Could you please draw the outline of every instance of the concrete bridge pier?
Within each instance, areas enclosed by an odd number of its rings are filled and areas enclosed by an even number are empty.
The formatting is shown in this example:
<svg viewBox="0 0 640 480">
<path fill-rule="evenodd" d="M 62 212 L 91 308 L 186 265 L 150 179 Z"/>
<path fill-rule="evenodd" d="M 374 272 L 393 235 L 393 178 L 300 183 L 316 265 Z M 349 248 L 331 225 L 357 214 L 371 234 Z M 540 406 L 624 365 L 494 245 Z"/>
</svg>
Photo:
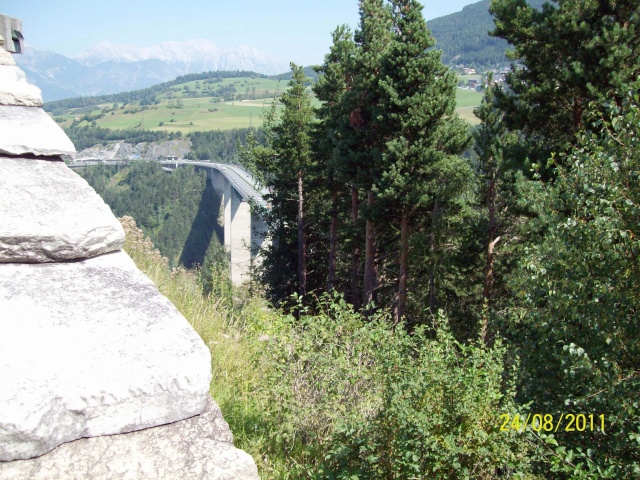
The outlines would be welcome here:
<svg viewBox="0 0 640 480">
<path fill-rule="evenodd" d="M 228 203 L 230 207 L 230 223 L 224 225 L 225 237 L 225 241 L 227 236 L 227 231 L 230 231 L 229 246 L 225 245 L 225 248 L 229 248 L 230 256 L 230 272 L 232 284 L 240 284 L 250 279 L 250 270 L 252 262 L 252 226 L 250 206 L 248 202 L 245 201 L 232 189 Z M 225 213 L 225 221 L 227 220 Z M 230 228 L 226 227 L 230 224 Z"/>
<path fill-rule="evenodd" d="M 265 222 L 258 216 L 252 213 L 250 205 L 238 192 L 227 178 L 219 170 L 212 168 L 206 168 L 207 174 L 214 190 L 221 195 L 221 216 L 223 216 L 223 244 L 230 263 L 230 278 L 233 284 L 240 284 L 250 280 L 251 267 L 258 265 L 260 261 L 259 250 L 264 241 L 264 236 L 267 230 Z"/>
<path fill-rule="evenodd" d="M 192 165 L 196 168 L 201 168 L 205 169 L 208 179 L 216 193 L 221 196 L 221 202 L 218 223 L 222 220 L 223 236 L 222 241 L 230 262 L 230 279 L 235 284 L 240 284 L 250 279 L 251 268 L 259 265 L 261 260 L 259 251 L 265 241 L 267 226 L 263 219 L 255 213 L 251 212 L 250 204 L 247 199 L 251 199 L 263 207 L 267 206 L 260 193 L 254 189 L 252 180 L 246 172 L 233 165 L 206 162 L 190 161 L 171 161 L 169 162 L 160 162 L 164 170 L 170 172 L 182 165 Z M 106 163 L 97 158 L 68 164 L 70 168 L 77 168 Z M 128 161 L 108 162 L 111 165 L 127 165 Z"/>
</svg>

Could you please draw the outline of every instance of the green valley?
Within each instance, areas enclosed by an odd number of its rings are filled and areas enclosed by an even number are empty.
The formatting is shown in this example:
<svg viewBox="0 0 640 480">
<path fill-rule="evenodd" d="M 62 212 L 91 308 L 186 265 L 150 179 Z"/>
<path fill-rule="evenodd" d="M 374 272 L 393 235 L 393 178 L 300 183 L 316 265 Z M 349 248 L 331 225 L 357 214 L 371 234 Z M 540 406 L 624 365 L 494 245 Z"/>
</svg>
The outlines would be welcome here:
<svg viewBox="0 0 640 480">
<path fill-rule="evenodd" d="M 237 76 L 224 77 L 229 72 L 209 72 L 198 76 L 198 81 L 187 76 L 141 91 L 98 97 L 63 100 L 47 104 L 46 109 L 63 128 L 99 127 L 114 130 L 142 130 L 184 134 L 215 130 L 227 131 L 240 128 L 261 127 L 263 123 L 263 116 L 277 97 L 287 88 L 286 80 L 247 72 L 239 72 Z M 458 89 L 457 97 L 459 114 L 470 123 L 475 124 L 479 121 L 473 114 L 473 108 L 479 106 L 483 94 L 473 91 Z M 320 103 L 314 99 L 315 106 Z"/>
</svg>

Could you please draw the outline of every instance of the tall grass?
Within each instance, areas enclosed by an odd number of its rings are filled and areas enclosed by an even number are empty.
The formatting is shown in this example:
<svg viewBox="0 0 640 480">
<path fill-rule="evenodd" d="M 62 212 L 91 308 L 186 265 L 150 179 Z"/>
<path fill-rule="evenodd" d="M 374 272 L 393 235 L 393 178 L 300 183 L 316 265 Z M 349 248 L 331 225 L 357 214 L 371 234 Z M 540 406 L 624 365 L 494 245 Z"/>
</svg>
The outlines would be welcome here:
<svg viewBox="0 0 640 480">
<path fill-rule="evenodd" d="M 259 377 L 252 365 L 252 356 L 255 351 L 254 341 L 249 339 L 259 338 L 261 327 L 269 322 L 271 314 L 260 300 L 249 295 L 247 291 L 232 288 L 225 278 L 214 278 L 212 282 L 220 282 L 211 289 L 218 295 L 204 295 L 199 272 L 182 268 L 170 268 L 167 261 L 137 226 L 133 218 L 126 216 L 120 219 L 126 233 L 125 250 L 138 266 L 156 285 L 161 293 L 168 298 L 191 324 L 211 351 L 213 376 L 210 393 L 219 406 L 234 435 L 235 445 L 251 454 L 256 462 L 263 478 L 286 478 L 286 459 L 275 459 L 265 456 L 268 427 L 263 418 L 262 400 L 254 394 Z"/>
</svg>

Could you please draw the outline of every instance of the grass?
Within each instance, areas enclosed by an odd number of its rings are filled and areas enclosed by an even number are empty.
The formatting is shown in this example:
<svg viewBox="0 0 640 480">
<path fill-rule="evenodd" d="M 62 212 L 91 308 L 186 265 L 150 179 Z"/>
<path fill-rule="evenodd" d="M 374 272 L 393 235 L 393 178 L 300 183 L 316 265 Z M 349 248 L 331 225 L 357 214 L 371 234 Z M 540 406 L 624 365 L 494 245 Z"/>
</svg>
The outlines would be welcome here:
<svg viewBox="0 0 640 480">
<path fill-rule="evenodd" d="M 467 89 L 457 88 L 456 91 L 456 99 L 457 105 L 456 112 L 465 121 L 472 125 L 476 125 L 482 122 L 474 115 L 473 110 L 480 105 L 483 95 L 482 93 Z"/>
<path fill-rule="evenodd" d="M 397 471 L 418 456 L 405 456 L 426 444 L 431 447 L 429 468 L 439 468 L 439 474 L 429 476 L 426 471 L 405 478 L 454 478 L 453 469 L 463 470 L 459 460 L 476 462 L 472 465 L 492 472 L 497 458 L 501 463 L 505 454 L 509 456 L 508 464 L 521 464 L 524 471 L 528 468 L 527 446 L 517 437 L 507 438 L 486 414 L 511 408 L 511 400 L 501 395 L 478 395 L 478 385 L 497 393 L 502 382 L 500 351 L 468 350 L 481 356 L 461 354 L 451 335 L 440 338 L 422 353 L 383 319 L 365 324 L 341 298 L 326 298 L 319 313 L 296 322 L 265 308 L 263 301 L 243 290 L 234 289 L 214 274 L 214 295 L 203 295 L 199 273 L 182 268 L 172 269 L 130 217 L 123 217 L 121 221 L 127 235 L 125 249 L 139 267 L 187 319 L 210 349 L 213 375 L 210 391 L 234 434 L 234 444 L 252 455 L 263 479 L 320 478 L 314 476 L 325 461 L 330 458 L 329 468 L 339 468 L 340 476 L 323 478 L 358 478 L 352 468 L 362 464 L 375 465 L 381 453 L 392 460 Z M 468 374 L 480 360 L 496 380 L 490 386 L 485 376 L 470 383 Z M 383 407 L 381 391 L 402 386 L 403 394 L 393 401 L 400 409 Z M 423 412 L 420 429 L 415 430 L 411 403 L 416 401 L 406 394 L 418 396 Z M 452 384 L 463 401 L 461 410 L 443 401 Z M 422 359 L 417 363 L 397 356 L 408 347 Z M 382 381 L 386 367 L 392 368 L 391 384 Z M 352 450 L 362 441 L 373 450 Z M 381 430 L 377 433 L 366 428 L 372 421 Z M 401 478 L 378 475 L 374 478 Z M 387 352 L 381 357 L 373 352 Z"/>
<path fill-rule="evenodd" d="M 55 116 L 62 127 L 69 127 L 75 120 L 81 126 L 87 125 L 94 121 L 96 126 L 115 130 L 132 129 L 188 133 L 197 131 L 228 130 L 236 128 L 259 127 L 263 124 L 262 117 L 270 107 L 274 94 L 286 88 L 286 82 L 261 78 L 241 77 L 243 78 L 226 78 L 219 82 L 205 80 L 189 82 L 171 87 L 168 92 L 157 96 L 158 104 L 142 107 L 136 104 L 128 105 L 119 105 L 114 111 L 113 104 L 97 104 L 89 114 L 90 118 L 83 120 L 87 109 L 74 109 L 63 115 Z M 474 107 L 479 105 L 482 97 L 481 93 L 458 88 L 456 91 L 457 111 L 461 117 L 471 124 L 480 123 L 472 112 Z M 228 101 L 214 95 L 216 89 L 232 86 L 236 89 L 236 94 L 248 99 Z M 314 98 L 314 106 L 320 103 Z"/>
</svg>

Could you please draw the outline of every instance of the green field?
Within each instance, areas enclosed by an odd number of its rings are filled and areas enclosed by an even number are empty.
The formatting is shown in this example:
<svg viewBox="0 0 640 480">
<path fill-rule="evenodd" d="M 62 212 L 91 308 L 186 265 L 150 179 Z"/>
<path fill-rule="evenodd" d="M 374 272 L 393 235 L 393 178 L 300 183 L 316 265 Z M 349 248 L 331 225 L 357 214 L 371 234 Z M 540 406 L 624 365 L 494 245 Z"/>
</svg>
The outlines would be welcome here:
<svg viewBox="0 0 640 480">
<path fill-rule="evenodd" d="M 456 111 L 459 115 L 462 118 L 471 124 L 475 125 L 480 123 L 480 120 L 473 114 L 473 110 L 480 105 L 483 95 L 483 94 L 475 91 L 457 88 L 456 93 L 456 100 L 457 106 Z"/>
<path fill-rule="evenodd" d="M 155 97 L 157 104 L 141 106 L 137 103 L 129 104 L 100 104 L 93 107 L 69 110 L 66 114 L 54 117 L 63 126 L 69 126 L 74 122 L 79 126 L 94 124 L 99 127 L 114 129 L 138 129 L 145 130 L 189 133 L 197 131 L 226 130 L 237 128 L 260 127 L 263 122 L 263 116 L 270 107 L 274 97 L 286 87 L 286 82 L 263 78 L 240 77 L 217 80 L 204 80 L 188 82 L 170 87 Z M 476 124 L 480 121 L 473 115 L 473 109 L 479 105 L 482 97 L 482 93 L 457 88 L 457 111 L 462 118 L 472 124 Z"/>
</svg>

